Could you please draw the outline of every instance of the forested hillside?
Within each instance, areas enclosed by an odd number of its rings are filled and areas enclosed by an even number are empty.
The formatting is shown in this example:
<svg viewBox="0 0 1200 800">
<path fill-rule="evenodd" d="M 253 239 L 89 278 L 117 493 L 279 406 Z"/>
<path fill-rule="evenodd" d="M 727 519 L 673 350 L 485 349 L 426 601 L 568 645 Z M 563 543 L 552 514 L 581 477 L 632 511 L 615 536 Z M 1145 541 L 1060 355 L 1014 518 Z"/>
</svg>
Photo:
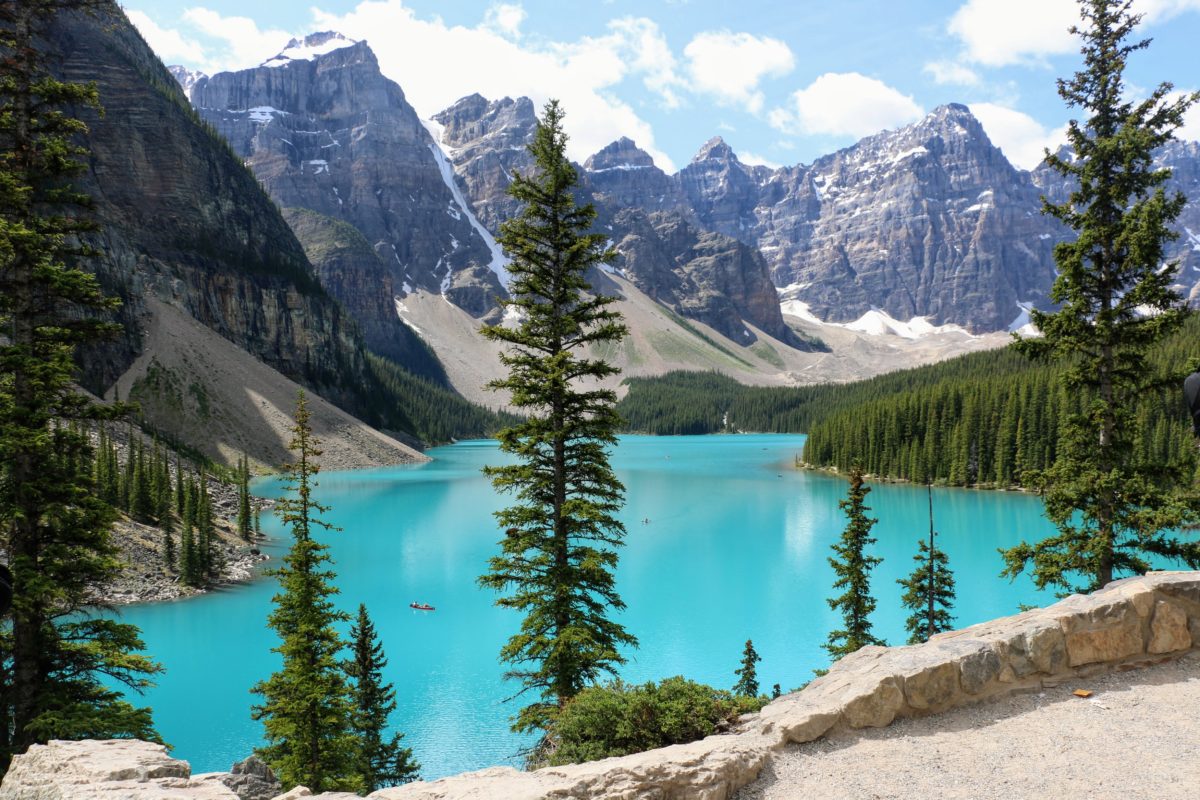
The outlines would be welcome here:
<svg viewBox="0 0 1200 800">
<path fill-rule="evenodd" d="M 1061 367 L 1033 363 L 1008 349 L 972 354 L 934 365 L 893 373 L 852 384 L 794 388 L 742 387 L 724 376 L 708 373 L 674 373 L 659 379 L 630 379 L 630 391 L 619 406 L 630 431 L 669 434 L 728 432 L 807 432 L 804 460 L 815 466 L 846 469 L 857 459 L 870 474 L 921 482 L 931 480 L 952 485 L 1021 486 L 1027 471 L 1043 468 L 1054 462 L 1060 419 L 1079 408 L 1081 399 L 1059 390 Z M 1137 454 L 1147 462 L 1175 466 L 1193 458 L 1190 428 L 1178 381 L 1167 377 L 1200 356 L 1200 318 L 1193 317 L 1180 333 L 1154 351 L 1150 361 L 1166 380 L 1161 393 L 1143 403 L 1138 414 Z"/>
</svg>

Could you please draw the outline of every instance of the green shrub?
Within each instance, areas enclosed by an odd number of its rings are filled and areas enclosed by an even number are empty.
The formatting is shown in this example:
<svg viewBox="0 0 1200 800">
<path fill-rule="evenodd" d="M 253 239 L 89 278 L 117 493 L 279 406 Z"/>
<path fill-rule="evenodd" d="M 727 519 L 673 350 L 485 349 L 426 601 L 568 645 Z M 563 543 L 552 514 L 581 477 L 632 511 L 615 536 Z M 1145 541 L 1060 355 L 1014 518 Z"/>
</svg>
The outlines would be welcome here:
<svg viewBox="0 0 1200 800">
<path fill-rule="evenodd" d="M 639 752 L 669 745 L 694 741 L 716 732 L 721 723 L 735 721 L 739 715 L 760 710 L 768 698 L 741 697 L 677 676 L 659 682 L 633 686 L 619 681 L 583 690 L 566 705 L 547 733 L 543 746 L 531 759 L 531 766 L 569 764 Z"/>
</svg>

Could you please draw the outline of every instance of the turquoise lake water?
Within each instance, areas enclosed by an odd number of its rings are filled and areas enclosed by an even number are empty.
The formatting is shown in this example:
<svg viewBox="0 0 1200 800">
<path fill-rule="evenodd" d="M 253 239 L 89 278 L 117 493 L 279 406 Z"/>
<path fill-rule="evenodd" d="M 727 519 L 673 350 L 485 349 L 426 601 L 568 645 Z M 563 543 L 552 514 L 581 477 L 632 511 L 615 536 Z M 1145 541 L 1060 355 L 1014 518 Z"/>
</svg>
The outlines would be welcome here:
<svg viewBox="0 0 1200 800">
<path fill-rule="evenodd" d="M 846 519 L 837 506 L 848 484 L 836 477 L 792 468 L 804 438 L 790 434 L 694 437 L 623 437 L 611 460 L 628 491 L 623 519 L 629 531 L 618 574 L 618 588 L 628 607 L 619 619 L 641 642 L 620 674 L 631 682 L 680 675 L 721 687 L 731 687 L 744 643 L 750 637 L 764 660 L 758 665 L 760 684 L 796 688 L 828 661 L 820 645 L 837 622 L 826 603 L 833 578 L 826 558 Z M 366 602 L 391 660 L 386 677 L 397 686 L 399 707 L 392 720 L 414 750 L 426 779 L 502 763 L 520 767 L 516 752 L 527 743 L 507 730 L 516 708 L 502 701 L 516 689 L 505 683 L 495 654 L 520 622 L 516 614 L 494 607 L 494 595 L 474 583 L 500 538 L 491 514 L 507 500 L 495 494 L 479 468 L 504 461 L 491 441 L 473 441 L 432 450 L 429 464 L 319 475 L 318 499 L 334 508 L 327 518 L 345 530 L 325 536 L 337 565 L 340 606 L 349 611 Z M 148 649 L 168 670 L 143 700 L 153 707 L 159 730 L 196 772 L 226 770 L 260 743 L 260 724 L 250 720 L 251 686 L 277 668 L 274 635 L 265 625 L 275 582 L 264 579 L 191 600 L 126 608 L 121 617 L 141 627 Z M 958 585 L 956 623 L 962 625 L 1016 612 L 1020 603 L 1051 603 L 1025 576 L 1012 583 L 1000 578 L 999 548 L 1052 532 L 1036 496 L 935 488 L 934 508 L 940 546 L 947 551 Z M 876 633 L 895 645 L 906 639 L 896 579 L 911 573 L 917 538 L 928 535 L 927 498 L 924 487 L 879 485 L 868 495 L 882 562 L 871 578 L 879 606 L 874 618 Z M 286 544 L 274 520 L 264 515 L 264 531 L 277 539 L 265 549 L 277 558 Z M 264 480 L 255 492 L 275 497 L 279 484 Z M 433 614 L 408 609 L 413 600 L 434 604 Z"/>
</svg>

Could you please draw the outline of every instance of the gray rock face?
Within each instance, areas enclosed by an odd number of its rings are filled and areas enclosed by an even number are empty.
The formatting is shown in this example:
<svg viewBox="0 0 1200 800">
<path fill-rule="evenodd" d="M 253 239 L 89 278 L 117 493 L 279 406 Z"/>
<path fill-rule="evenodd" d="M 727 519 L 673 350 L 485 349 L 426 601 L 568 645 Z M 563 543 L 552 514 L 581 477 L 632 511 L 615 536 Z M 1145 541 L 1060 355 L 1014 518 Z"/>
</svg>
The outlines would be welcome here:
<svg viewBox="0 0 1200 800">
<path fill-rule="evenodd" d="M 702 226 L 736 238 L 748 244 L 757 245 L 755 209 L 759 201 L 760 186 L 769 170 L 747 166 L 741 163 L 734 152 L 721 137 L 715 137 L 703 145 L 691 162 L 674 177 Z"/>
<path fill-rule="evenodd" d="M 589 158 L 583 166 L 587 186 L 594 194 L 596 202 L 610 210 L 636 208 L 652 211 L 674 210 L 687 218 L 694 218 L 687 197 L 680 192 L 675 182 L 654 164 L 650 155 L 637 147 L 632 140 L 622 137 Z"/>
<path fill-rule="evenodd" d="M 784 323 L 765 261 L 751 248 L 731 238 L 696 226 L 687 199 L 671 178 L 653 164 L 652 158 L 628 138 L 621 138 L 593 156 L 579 169 L 581 182 L 580 201 L 594 203 L 598 211 L 597 230 L 608 233 L 622 259 L 618 264 L 642 291 L 683 316 L 705 322 L 735 342 L 750 345 L 757 339 L 746 327 L 745 321 L 789 344 L 793 335 Z M 489 102 L 474 94 L 436 115 L 462 187 L 478 217 L 494 230 L 518 212 L 518 206 L 506 193 L 513 171 L 530 172 L 534 166 L 526 148 L 536 129 L 536 116 L 529 98 Z"/>
<path fill-rule="evenodd" d="M 518 203 L 505 193 L 515 172 L 526 174 L 532 171 L 533 161 L 526 148 L 533 137 L 537 121 L 532 101 L 524 96 L 515 100 L 508 98 L 489 102 L 477 93 L 464 98 L 432 118 L 442 126 L 442 144 L 447 147 L 460 185 L 480 221 L 493 233 L 497 232 L 500 224 L 518 213 Z"/>
<path fill-rule="evenodd" d="M 359 332 L 343 310 L 320 286 L 301 247 L 274 204 L 225 144 L 196 122 L 171 77 L 116 7 L 89 15 L 63 13 L 56 18 L 50 45 L 64 56 L 58 71 L 69 80 L 95 81 L 106 113 L 102 118 L 87 114 L 89 167 L 77 183 L 97 200 L 95 213 L 102 229 L 95 243 L 102 254 L 91 262 L 108 290 L 124 301 L 118 317 L 126 333 L 119 342 L 82 358 L 86 383 L 99 391 L 108 388 L 141 351 L 145 296 L 153 293 L 269 365 L 352 412 L 362 414 L 369 400 L 363 387 L 370 386 Z"/>
<path fill-rule="evenodd" d="M 252 755 L 233 765 L 229 773 L 220 775 L 219 780 L 242 800 L 270 800 L 280 794 L 281 784 L 268 765 L 256 756 Z"/>
<path fill-rule="evenodd" d="M 419 287 L 442 294 L 477 317 L 495 309 L 494 297 L 505 291 L 492 267 L 493 255 L 482 229 L 473 224 L 463 203 L 456 197 L 451 170 L 399 87 L 380 73 L 376 58 L 365 42 L 357 43 L 333 33 L 319 33 L 291 42 L 282 53 L 259 67 L 198 79 L 188 95 L 200 115 L 230 141 L 280 207 L 306 208 L 355 227 L 373 247 L 398 291 Z M 340 296 L 353 290 L 345 287 L 333 291 Z"/>
</svg>

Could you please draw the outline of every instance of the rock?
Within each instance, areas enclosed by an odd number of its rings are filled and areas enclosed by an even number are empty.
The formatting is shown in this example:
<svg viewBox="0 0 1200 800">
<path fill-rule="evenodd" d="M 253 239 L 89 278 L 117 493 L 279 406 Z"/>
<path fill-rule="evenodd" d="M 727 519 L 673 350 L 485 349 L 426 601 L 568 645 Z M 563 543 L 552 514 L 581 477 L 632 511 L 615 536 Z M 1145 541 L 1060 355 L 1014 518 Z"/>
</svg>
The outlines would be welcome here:
<svg viewBox="0 0 1200 800">
<path fill-rule="evenodd" d="M 306 787 L 300 785 L 293 788 L 287 792 L 279 795 L 271 800 L 296 800 L 302 797 L 309 797 L 313 796 L 311 791 Z"/>
<path fill-rule="evenodd" d="M 355 269 L 326 264 L 322 275 L 332 293 L 364 317 L 373 342 L 388 346 L 386 331 L 397 327 L 392 297 L 419 288 L 443 295 L 478 318 L 496 309 L 496 297 L 506 293 L 493 267 L 493 241 L 471 220 L 471 209 L 459 201 L 453 173 L 438 146 L 397 84 L 383 76 L 371 47 L 326 31 L 292 43 L 279 55 L 254 68 L 222 73 L 197 81 L 188 95 L 199 114 L 225 136 L 281 207 L 306 209 L 328 220 L 345 222 L 362 236 L 362 243 L 378 257 L 357 259 Z M 311 47 L 334 48 L 313 56 Z M 376 276 L 376 280 L 362 280 L 361 270 Z"/>
<path fill-rule="evenodd" d="M 1116 661 L 1144 652 L 1142 621 L 1148 615 L 1151 596 L 1149 592 L 1143 592 L 1135 599 L 1120 596 L 1125 593 L 1118 584 L 1112 584 L 1090 597 L 1076 595 L 1056 605 L 1060 624 L 1064 632 L 1069 666 L 1074 667 L 1097 662 Z"/>
<path fill-rule="evenodd" d="M 941 707 L 949 703 L 959 692 L 959 671 L 953 663 L 940 663 L 921 670 L 917 674 L 906 676 L 904 680 L 904 693 L 908 706 L 915 710 L 927 710 Z"/>
<path fill-rule="evenodd" d="M 242 800 L 270 800 L 279 794 L 281 787 L 280 783 L 268 765 L 257 757 L 252 755 L 240 762 L 234 764 L 230 772 L 222 776 L 221 781 Z"/>
<path fill-rule="evenodd" d="M 15 756 L 0 788 L 0 800 L 82 800 L 94 798 L 112 798 L 116 800 L 235 800 L 235 794 L 219 782 L 199 776 L 192 780 L 188 762 L 169 757 L 164 746 L 136 740 L 116 740 L 52 741 L 45 745 L 32 745 L 26 753 Z"/>
<path fill-rule="evenodd" d="M 1151 628 L 1151 637 L 1147 647 L 1147 653 L 1159 654 L 1185 650 L 1191 647 L 1192 639 L 1188 627 L 1188 619 L 1186 613 L 1176 605 L 1161 600 L 1156 603 Z"/>
</svg>

